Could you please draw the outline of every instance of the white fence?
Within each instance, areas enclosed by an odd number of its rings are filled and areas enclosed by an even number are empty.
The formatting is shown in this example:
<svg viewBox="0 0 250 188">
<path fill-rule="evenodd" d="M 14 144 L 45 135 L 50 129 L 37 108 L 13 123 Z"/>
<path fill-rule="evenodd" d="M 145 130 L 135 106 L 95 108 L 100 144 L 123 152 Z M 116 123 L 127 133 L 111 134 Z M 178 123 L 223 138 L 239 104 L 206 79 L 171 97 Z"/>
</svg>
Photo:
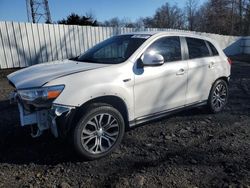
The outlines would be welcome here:
<svg viewBox="0 0 250 188">
<path fill-rule="evenodd" d="M 119 34 L 142 30 L 145 31 L 170 30 L 168 29 L 163 29 L 149 28 L 145 29 L 125 28 L 100 27 L 82 26 L 63 25 L 53 24 L 37 24 L 29 23 L 7 22 L 0 22 L 0 69 L 25 67 L 31 65 L 60 59 L 64 59 L 76 56 L 85 51 L 97 43 L 111 36 Z M 214 34 L 202 33 L 198 33 L 207 36 L 220 42 L 222 48 L 228 50 L 228 54 L 232 55 L 244 52 L 249 52 L 249 50 L 244 51 L 242 41 L 239 37 L 227 36 L 223 36 Z M 246 44 L 250 44 L 250 37 L 249 40 L 243 40 L 248 41 Z M 227 49 L 225 48 L 232 46 L 232 48 Z M 236 47 L 232 44 L 237 44 Z"/>
</svg>

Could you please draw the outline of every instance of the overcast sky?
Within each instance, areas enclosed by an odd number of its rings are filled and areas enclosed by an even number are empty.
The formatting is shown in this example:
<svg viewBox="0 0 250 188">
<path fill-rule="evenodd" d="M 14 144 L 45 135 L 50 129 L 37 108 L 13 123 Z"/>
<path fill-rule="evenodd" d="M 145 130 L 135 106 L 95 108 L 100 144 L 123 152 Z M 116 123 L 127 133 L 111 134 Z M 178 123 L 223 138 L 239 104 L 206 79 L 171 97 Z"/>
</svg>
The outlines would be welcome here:
<svg viewBox="0 0 250 188">
<path fill-rule="evenodd" d="M 83 15 L 88 12 L 92 12 L 95 17 L 98 21 L 103 21 L 115 17 L 123 18 L 127 18 L 134 22 L 138 18 L 142 17 L 151 16 L 154 14 L 155 10 L 166 2 L 168 2 L 173 5 L 176 4 L 182 8 L 185 6 L 185 0 L 130 0 L 49 0 L 49 5 L 51 13 L 52 21 L 54 22 L 66 17 L 73 12 L 78 14 Z M 14 21 L 27 22 L 26 0 L 0 0 L 0 21 Z M 199 0 L 200 4 L 206 0 Z"/>
</svg>

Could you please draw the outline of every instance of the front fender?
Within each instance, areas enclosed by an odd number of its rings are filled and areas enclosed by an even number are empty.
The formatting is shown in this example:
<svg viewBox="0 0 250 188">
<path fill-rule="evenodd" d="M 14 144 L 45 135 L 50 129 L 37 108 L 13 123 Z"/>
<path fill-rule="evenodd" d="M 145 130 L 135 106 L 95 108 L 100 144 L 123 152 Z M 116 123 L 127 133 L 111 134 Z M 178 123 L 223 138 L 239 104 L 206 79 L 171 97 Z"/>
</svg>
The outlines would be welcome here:
<svg viewBox="0 0 250 188">
<path fill-rule="evenodd" d="M 61 94 L 54 102 L 54 103 L 58 104 L 74 106 L 79 107 L 83 105 L 85 103 L 96 98 L 106 96 L 114 96 L 118 97 L 123 100 L 126 105 L 128 109 L 129 117 L 132 115 L 130 111 L 132 111 L 133 105 L 132 100 L 133 102 L 133 90 L 116 85 L 107 85 L 100 84 L 90 87 L 82 88 L 74 92 L 71 91 L 66 89 Z"/>
<path fill-rule="evenodd" d="M 127 107 L 128 115 L 131 121 L 134 117 L 133 109 L 134 107 L 133 91 L 134 83 L 134 76 L 132 71 L 132 67 L 130 64 L 129 67 L 125 66 L 120 67 L 112 66 L 106 68 L 98 69 L 92 71 L 88 71 L 83 73 L 78 73 L 71 75 L 59 78 L 48 83 L 47 85 L 57 85 L 64 84 L 65 86 L 64 90 L 59 96 L 53 103 L 56 104 L 79 107 L 85 103 L 91 100 L 99 97 L 108 96 L 116 96 L 123 100 Z M 130 81 L 123 81 L 127 79 L 128 77 Z"/>
</svg>

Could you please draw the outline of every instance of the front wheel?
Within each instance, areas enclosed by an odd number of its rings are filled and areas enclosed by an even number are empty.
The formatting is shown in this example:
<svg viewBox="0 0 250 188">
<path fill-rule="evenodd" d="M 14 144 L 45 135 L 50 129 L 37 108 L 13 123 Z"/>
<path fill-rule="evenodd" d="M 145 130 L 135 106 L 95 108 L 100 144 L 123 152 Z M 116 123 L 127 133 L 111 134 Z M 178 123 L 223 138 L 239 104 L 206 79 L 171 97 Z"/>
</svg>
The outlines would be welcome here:
<svg viewBox="0 0 250 188">
<path fill-rule="evenodd" d="M 74 145 L 79 154 L 85 158 L 91 160 L 97 159 L 107 155 L 113 151 L 120 143 L 123 137 L 125 130 L 125 125 L 124 120 L 120 112 L 111 106 L 105 105 L 94 105 L 87 111 L 79 121 L 75 128 L 73 132 Z"/>
<path fill-rule="evenodd" d="M 223 110 L 226 104 L 227 104 L 228 98 L 228 85 L 226 81 L 222 80 L 217 80 L 214 84 L 210 92 L 209 98 L 208 100 L 208 104 L 209 110 L 213 113 L 217 113 Z"/>
</svg>

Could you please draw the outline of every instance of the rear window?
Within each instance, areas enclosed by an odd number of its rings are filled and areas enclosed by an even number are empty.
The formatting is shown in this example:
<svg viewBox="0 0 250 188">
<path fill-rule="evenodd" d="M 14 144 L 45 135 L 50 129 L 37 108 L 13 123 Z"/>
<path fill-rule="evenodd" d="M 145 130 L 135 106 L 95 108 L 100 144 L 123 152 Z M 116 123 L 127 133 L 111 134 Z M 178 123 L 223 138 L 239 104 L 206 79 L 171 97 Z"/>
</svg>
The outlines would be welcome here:
<svg viewBox="0 0 250 188">
<path fill-rule="evenodd" d="M 217 50 L 213 44 L 211 42 L 207 41 L 208 44 L 212 52 L 212 55 L 215 56 L 219 54 Z"/>
<path fill-rule="evenodd" d="M 206 44 L 204 40 L 193 38 L 186 38 L 187 43 L 189 52 L 189 57 L 190 59 L 206 57 L 210 56 L 209 49 L 208 49 Z"/>
</svg>

